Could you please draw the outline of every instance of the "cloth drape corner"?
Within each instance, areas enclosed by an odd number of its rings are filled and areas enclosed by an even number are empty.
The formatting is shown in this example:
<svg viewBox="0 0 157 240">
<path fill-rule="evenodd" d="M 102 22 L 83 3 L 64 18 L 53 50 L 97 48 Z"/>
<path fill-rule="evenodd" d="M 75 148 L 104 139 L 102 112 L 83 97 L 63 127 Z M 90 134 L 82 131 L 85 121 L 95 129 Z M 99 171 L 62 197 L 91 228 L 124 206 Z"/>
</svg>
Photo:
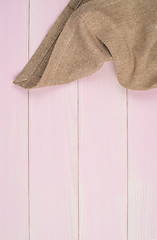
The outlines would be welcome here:
<svg viewBox="0 0 157 240">
<path fill-rule="evenodd" d="M 55 85 L 65 84 L 88 76 L 99 70 L 105 62 L 113 60 L 115 64 L 117 74 L 117 78 L 121 86 L 129 89 L 138 90 L 147 90 L 157 87 L 157 1 L 155 0 L 70 0 L 66 7 L 61 13 L 52 26 L 37 49 L 16 78 L 13 83 L 23 88 L 28 89 L 40 88 Z"/>
</svg>

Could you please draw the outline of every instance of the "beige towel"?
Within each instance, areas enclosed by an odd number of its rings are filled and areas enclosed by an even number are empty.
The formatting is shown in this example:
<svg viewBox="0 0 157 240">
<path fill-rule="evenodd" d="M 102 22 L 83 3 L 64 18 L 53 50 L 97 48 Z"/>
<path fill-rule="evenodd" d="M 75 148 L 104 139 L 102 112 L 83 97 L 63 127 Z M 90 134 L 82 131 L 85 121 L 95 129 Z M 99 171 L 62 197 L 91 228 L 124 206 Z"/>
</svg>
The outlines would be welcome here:
<svg viewBox="0 0 157 240">
<path fill-rule="evenodd" d="M 145 90 L 157 87 L 157 0 L 71 0 L 62 12 L 45 37 L 31 58 L 17 77 L 13 83 L 27 89 L 40 88 L 54 85 L 65 84 L 75 80 L 89 76 L 101 68 L 104 62 L 113 60 L 115 64 L 118 81 L 125 88 L 137 90 Z"/>
</svg>

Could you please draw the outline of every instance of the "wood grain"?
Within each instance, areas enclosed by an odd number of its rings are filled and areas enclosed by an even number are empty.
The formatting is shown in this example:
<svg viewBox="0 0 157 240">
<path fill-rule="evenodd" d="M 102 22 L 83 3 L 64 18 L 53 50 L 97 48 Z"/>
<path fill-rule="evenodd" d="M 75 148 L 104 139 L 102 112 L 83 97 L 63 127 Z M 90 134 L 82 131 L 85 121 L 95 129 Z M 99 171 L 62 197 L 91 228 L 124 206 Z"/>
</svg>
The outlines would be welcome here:
<svg viewBox="0 0 157 240">
<path fill-rule="evenodd" d="M 87 78 L 80 80 L 79 87 L 79 156 L 79 169 L 80 201 L 80 239 L 84 240 L 88 239 L 93 240 L 97 239 L 101 240 L 108 239 L 112 240 L 116 239 L 127 240 L 127 127 L 126 94 L 126 90 L 119 85 L 117 79 L 113 62 L 109 62 L 104 64 L 102 68 L 98 72 Z"/>
<path fill-rule="evenodd" d="M 15 0 L 17 1 L 2 0 L 0 3 L 1 18 L 0 25 L 0 35 L 1 33 L 0 42 L 1 53 L 0 64 L 1 68 L 0 83 L 0 240 L 12 240 L 14 239 L 19 240 L 23 239 L 27 240 L 29 232 L 28 219 L 28 160 L 28 92 L 22 89 L 20 90 L 12 83 L 17 73 L 21 71 L 22 68 L 26 63 L 28 59 L 28 31 L 28 1 Z"/>
<path fill-rule="evenodd" d="M 42 239 L 47 240 L 57 239 L 72 240 L 78 240 L 78 174 L 77 170 L 78 160 L 77 133 L 77 82 L 73 82 L 63 86 L 54 86 L 47 88 L 38 89 L 30 91 L 30 137 L 29 139 L 30 151 L 30 235 L 31 239 L 36 240 Z M 31 9 L 30 20 L 30 56 L 39 44 L 56 19 L 58 15 L 64 7 L 67 1 L 60 2 L 55 2 L 50 0 L 44 1 L 31 0 L 30 11 Z"/>
<path fill-rule="evenodd" d="M 54 1 L 50 0 L 19 0 L 13 1 L 5 0 L 0 1 L 1 17 L 0 25 L 1 43 L 0 108 L 0 240 L 90 240 L 116 240 L 157 240 L 157 116 L 157 90 L 141 91 L 135 91 L 127 90 L 118 83 L 115 67 L 112 61 L 105 63 L 99 71 L 86 78 L 63 85 L 53 86 L 46 88 L 26 90 L 12 84 L 13 80 L 33 54 L 56 19 L 69 1 L 65 0 Z"/>
<path fill-rule="evenodd" d="M 129 240 L 153 240 L 157 239 L 157 123 L 157 90 L 155 89 L 153 90 L 137 92 L 139 91 L 129 91 L 128 106 L 128 149 L 129 171 L 128 175 L 129 185 L 128 184 L 129 200 L 128 208 L 129 216 Z"/>
</svg>

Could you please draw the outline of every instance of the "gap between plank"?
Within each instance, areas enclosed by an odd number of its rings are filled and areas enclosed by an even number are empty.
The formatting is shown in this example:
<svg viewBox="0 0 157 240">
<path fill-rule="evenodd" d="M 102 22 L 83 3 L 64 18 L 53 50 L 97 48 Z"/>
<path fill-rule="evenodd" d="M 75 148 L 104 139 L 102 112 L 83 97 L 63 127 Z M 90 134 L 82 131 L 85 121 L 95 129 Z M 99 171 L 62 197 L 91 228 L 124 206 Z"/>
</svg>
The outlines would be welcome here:
<svg viewBox="0 0 157 240">
<path fill-rule="evenodd" d="M 80 221 L 79 217 L 80 219 L 79 212 L 80 214 L 79 207 L 80 209 L 79 199 L 80 201 L 79 196 L 79 149 L 80 151 L 79 146 L 79 80 L 77 80 L 77 145 L 78 159 L 77 158 L 78 164 L 78 240 L 80 239 L 80 232 L 79 219 Z"/>
<path fill-rule="evenodd" d="M 128 240 L 128 216 L 129 202 L 128 192 L 130 191 L 128 191 L 129 185 L 129 166 L 128 151 L 128 89 L 126 89 L 126 110 L 127 108 L 126 117 L 127 131 L 126 136 L 127 134 L 127 240 Z"/>
<path fill-rule="evenodd" d="M 30 144 L 29 140 L 30 136 L 30 98 L 29 89 L 28 91 L 27 99 L 28 101 L 28 240 L 30 240 Z M 28 53 L 28 60 L 27 58 L 28 62 L 30 58 L 30 0 L 28 0 L 28 37 L 27 35 L 28 43 L 27 41 L 28 46 L 28 50 L 27 55 Z"/>
</svg>

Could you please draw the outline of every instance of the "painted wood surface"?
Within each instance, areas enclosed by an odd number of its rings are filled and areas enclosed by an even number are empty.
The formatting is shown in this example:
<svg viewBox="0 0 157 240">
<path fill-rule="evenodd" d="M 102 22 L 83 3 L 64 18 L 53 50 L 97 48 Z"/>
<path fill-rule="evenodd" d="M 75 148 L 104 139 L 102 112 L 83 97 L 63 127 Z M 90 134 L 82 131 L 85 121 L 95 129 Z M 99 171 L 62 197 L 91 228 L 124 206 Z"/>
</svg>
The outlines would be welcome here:
<svg viewBox="0 0 157 240">
<path fill-rule="evenodd" d="M 14 78 L 30 58 L 37 48 L 48 31 L 68 2 L 68 0 L 53 1 L 49 0 L 1 0 L 1 16 L 0 29 L 1 37 L 1 50 L 0 113 L 0 240 L 54 240 L 105 240 L 153 240 L 157 239 L 157 125 L 157 90 L 141 91 L 135 91 L 127 90 L 120 86 L 117 79 L 115 67 L 112 61 L 105 63 L 99 71 L 86 78 L 63 85 L 27 91 L 12 84 Z"/>
<path fill-rule="evenodd" d="M 0 49 L 1 54 L 0 63 L 1 68 L 0 75 L 0 240 L 15 240 L 28 239 L 28 162 L 28 92 L 23 89 L 20 90 L 13 85 L 12 82 L 16 76 L 28 59 L 28 0 L 24 1 L 18 0 L 14 1 L 6 0 L 1 0 L 0 5 L 1 18 L 0 25 Z"/>
<path fill-rule="evenodd" d="M 153 89 L 148 91 L 136 92 L 129 90 L 128 99 L 128 151 L 129 169 L 128 176 L 129 182 L 128 191 L 129 195 L 128 200 L 129 224 L 129 239 L 133 240 L 145 240 L 150 239 L 154 240 L 157 239 L 157 125 L 156 127 L 157 119 L 157 90 Z"/>
<path fill-rule="evenodd" d="M 47 240 L 52 239 L 58 239 L 71 240 L 78 239 L 78 173 L 77 169 L 78 163 L 77 132 L 77 81 L 65 86 L 53 86 L 46 89 L 37 89 L 34 91 L 30 91 L 30 238 L 36 240 L 43 239 Z M 50 0 L 45 3 L 45 1 L 41 1 L 31 0 L 30 11 L 30 54 L 31 56 L 59 14 L 61 9 L 65 8 L 65 0 L 57 4 Z M 46 19 L 42 17 L 46 15 Z M 41 24 L 39 28 L 39 23 Z"/>
<path fill-rule="evenodd" d="M 120 86 L 117 81 L 113 62 L 108 62 L 96 73 L 84 80 L 79 81 L 79 147 L 80 202 L 80 240 L 90 239 L 92 240 L 97 239 L 101 240 L 106 239 L 127 239 L 127 135 L 126 112 L 126 90 Z"/>
</svg>

